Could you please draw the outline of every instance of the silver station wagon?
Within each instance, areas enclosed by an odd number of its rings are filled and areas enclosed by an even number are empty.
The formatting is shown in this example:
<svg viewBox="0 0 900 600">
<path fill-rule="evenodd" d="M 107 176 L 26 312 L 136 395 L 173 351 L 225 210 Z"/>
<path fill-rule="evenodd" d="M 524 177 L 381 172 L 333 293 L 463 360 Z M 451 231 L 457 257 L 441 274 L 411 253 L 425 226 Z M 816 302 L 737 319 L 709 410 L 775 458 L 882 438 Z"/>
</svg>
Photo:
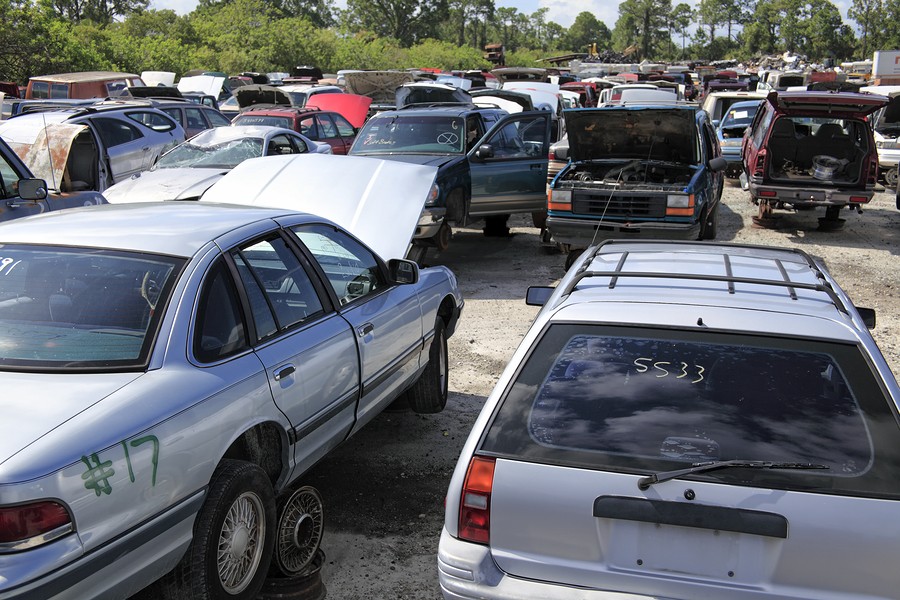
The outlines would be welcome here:
<svg viewBox="0 0 900 600">
<path fill-rule="evenodd" d="M 543 306 L 477 419 L 450 482 L 438 560 L 439 581 L 445 599 L 789 599 L 883 599 L 899 597 L 896 559 L 900 552 L 900 437 L 897 382 L 868 331 L 875 313 L 855 307 L 822 265 L 799 250 L 695 242 L 613 241 L 589 248 L 556 288 L 530 288 L 528 302 Z"/>
<path fill-rule="evenodd" d="M 147 203 L 78 209 L 17 220 L 0 226 L 0 532 L 0 599 L 126 598 L 168 572 L 167 598 L 253 598 L 263 583 L 274 553 L 278 566 L 289 575 L 304 565 L 303 528 L 284 520 L 275 498 L 323 456 L 404 394 L 415 411 L 441 411 L 447 395 L 447 338 L 453 332 L 463 304 L 453 274 L 443 266 L 420 270 L 413 262 L 379 256 L 337 224 L 313 215 L 277 209 L 190 203 Z"/>
</svg>

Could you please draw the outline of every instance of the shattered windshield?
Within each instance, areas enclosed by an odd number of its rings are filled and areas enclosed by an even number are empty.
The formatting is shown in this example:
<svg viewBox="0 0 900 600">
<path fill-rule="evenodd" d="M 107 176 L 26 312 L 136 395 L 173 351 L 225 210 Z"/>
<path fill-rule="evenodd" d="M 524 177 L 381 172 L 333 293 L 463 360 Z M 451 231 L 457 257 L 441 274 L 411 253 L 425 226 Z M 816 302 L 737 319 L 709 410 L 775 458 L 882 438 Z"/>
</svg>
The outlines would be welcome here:
<svg viewBox="0 0 900 600">
<path fill-rule="evenodd" d="M 454 154 L 463 154 L 465 146 L 465 130 L 463 118 L 443 116 L 394 116 L 370 119 L 359 134 L 353 148 L 353 154 L 417 153 Z"/>
<path fill-rule="evenodd" d="M 214 168 L 229 169 L 248 159 L 262 156 L 262 138 L 242 138 L 211 145 L 196 144 L 188 142 L 181 144 L 160 158 L 153 170 L 169 168 Z"/>
</svg>

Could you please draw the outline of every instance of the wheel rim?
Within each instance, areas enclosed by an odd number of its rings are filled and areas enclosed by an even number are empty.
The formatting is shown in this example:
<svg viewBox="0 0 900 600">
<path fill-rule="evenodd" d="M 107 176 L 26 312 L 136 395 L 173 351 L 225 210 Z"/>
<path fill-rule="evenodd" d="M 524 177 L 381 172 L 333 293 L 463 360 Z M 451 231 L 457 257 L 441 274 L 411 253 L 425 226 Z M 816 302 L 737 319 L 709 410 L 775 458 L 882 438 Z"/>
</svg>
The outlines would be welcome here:
<svg viewBox="0 0 900 600">
<path fill-rule="evenodd" d="M 235 499 L 226 515 L 219 538 L 217 558 L 217 564 L 219 579 L 224 590 L 230 594 L 238 594 L 248 587 L 258 570 L 263 552 L 263 541 L 265 537 L 265 513 L 261 499 L 255 493 L 245 492 Z"/>
<path fill-rule="evenodd" d="M 297 490 L 283 506 L 279 520 L 275 557 L 279 569 L 287 576 L 297 575 L 312 562 L 320 545 L 324 528 L 323 502 L 315 488 L 306 486 Z"/>
<path fill-rule="evenodd" d="M 897 186 L 898 179 L 900 179 L 900 174 L 898 174 L 898 168 L 892 168 L 885 172 L 885 181 L 888 187 L 893 188 Z"/>
</svg>

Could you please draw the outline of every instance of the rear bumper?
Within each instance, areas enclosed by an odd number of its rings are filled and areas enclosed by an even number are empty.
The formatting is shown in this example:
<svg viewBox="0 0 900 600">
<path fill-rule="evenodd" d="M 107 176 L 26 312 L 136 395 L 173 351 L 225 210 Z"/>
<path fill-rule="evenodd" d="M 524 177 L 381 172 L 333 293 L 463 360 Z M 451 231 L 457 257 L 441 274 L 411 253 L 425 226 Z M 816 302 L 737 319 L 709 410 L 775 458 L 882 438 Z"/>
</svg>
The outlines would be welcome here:
<svg viewBox="0 0 900 600">
<path fill-rule="evenodd" d="M 500 570 L 494 562 L 487 546 L 462 541 L 453 537 L 444 529 L 441 535 L 438 554 L 438 572 L 440 588 L 445 600 L 505 600 L 511 598 L 522 600 L 571 600 L 575 598 L 582 600 L 661 600 L 663 597 L 631 594 L 558 585 L 513 577 Z"/>
<path fill-rule="evenodd" d="M 700 222 L 684 223 L 658 222 L 644 222 L 630 223 L 606 221 L 602 223 L 598 220 L 556 216 L 549 214 L 547 220 L 547 228 L 555 242 L 569 245 L 579 248 L 588 246 L 594 241 L 616 238 L 665 239 L 688 240 L 697 239 L 700 231 Z"/>
<path fill-rule="evenodd" d="M 864 201 L 856 201 L 851 204 L 861 204 L 867 203 L 873 198 L 874 190 L 848 190 L 824 187 L 818 188 L 803 188 L 754 183 L 750 181 L 749 190 L 753 198 L 789 204 L 796 206 L 843 206 L 851 203 L 850 197 L 864 197 Z"/>
</svg>

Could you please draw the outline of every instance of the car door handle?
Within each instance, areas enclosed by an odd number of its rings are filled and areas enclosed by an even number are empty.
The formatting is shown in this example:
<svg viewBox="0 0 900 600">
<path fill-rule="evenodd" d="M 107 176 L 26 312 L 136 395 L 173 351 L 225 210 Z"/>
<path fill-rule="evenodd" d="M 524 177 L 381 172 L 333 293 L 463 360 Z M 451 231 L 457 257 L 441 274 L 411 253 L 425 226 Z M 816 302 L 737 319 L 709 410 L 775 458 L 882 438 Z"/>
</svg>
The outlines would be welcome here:
<svg viewBox="0 0 900 600">
<path fill-rule="evenodd" d="M 530 167 L 531 170 L 539 170 L 541 169 L 543 165 L 541 164 L 534 164 L 530 165 Z"/>
<path fill-rule="evenodd" d="M 296 371 L 295 367 L 293 365 L 289 365 L 282 368 L 275 372 L 274 379 L 278 381 L 291 375 Z"/>
<path fill-rule="evenodd" d="M 374 325 L 371 323 L 367 323 L 357 328 L 357 332 L 360 337 L 364 337 L 374 331 Z"/>
<path fill-rule="evenodd" d="M 146 146 L 148 147 L 144 147 L 143 146 L 142 151 L 146 152 L 150 150 L 150 146 Z"/>
</svg>

